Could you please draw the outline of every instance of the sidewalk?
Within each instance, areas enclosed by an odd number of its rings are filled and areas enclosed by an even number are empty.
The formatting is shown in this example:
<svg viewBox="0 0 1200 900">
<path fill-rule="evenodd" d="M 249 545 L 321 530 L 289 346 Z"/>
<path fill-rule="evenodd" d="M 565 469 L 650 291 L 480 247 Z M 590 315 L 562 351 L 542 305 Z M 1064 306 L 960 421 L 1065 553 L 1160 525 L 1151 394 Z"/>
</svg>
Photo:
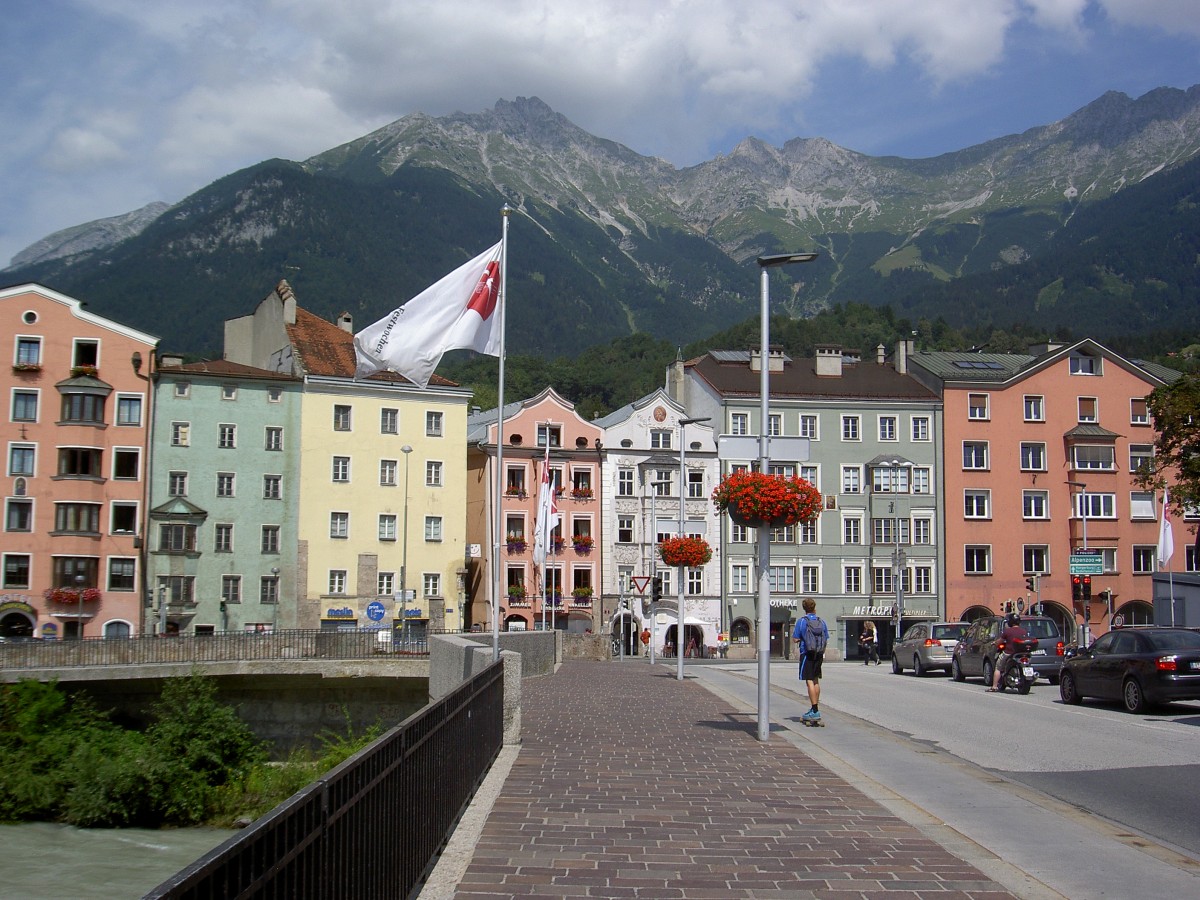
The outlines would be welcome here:
<svg viewBox="0 0 1200 900">
<path fill-rule="evenodd" d="M 492 787 L 494 802 L 475 841 L 465 849 L 449 848 L 421 898 L 437 897 L 756 898 L 809 897 L 996 898 L 1014 895 L 780 737 L 758 742 L 755 714 L 741 711 L 691 677 L 677 682 L 674 667 L 633 662 L 626 664 L 567 662 L 554 675 L 523 681 L 523 744 L 515 754 L 509 749 Z M 465 818 L 454 837 L 471 841 L 470 825 Z M 463 855 L 466 871 L 452 872 L 455 853 Z"/>
</svg>

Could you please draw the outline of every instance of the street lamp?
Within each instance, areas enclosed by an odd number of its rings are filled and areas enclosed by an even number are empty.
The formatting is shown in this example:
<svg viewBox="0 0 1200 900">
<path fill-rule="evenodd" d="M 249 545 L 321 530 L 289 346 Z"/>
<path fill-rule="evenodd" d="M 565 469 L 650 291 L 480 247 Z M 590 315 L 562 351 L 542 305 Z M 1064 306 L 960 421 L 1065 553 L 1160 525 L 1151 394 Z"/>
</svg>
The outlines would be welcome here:
<svg viewBox="0 0 1200 900">
<path fill-rule="evenodd" d="M 700 418 L 685 418 L 679 420 L 679 495 L 678 536 L 683 538 L 686 524 L 685 505 L 687 489 L 687 481 L 685 463 L 686 450 L 685 433 L 685 425 L 710 422 L 709 416 Z M 677 603 L 677 680 L 683 681 L 684 676 L 684 655 L 685 645 L 684 640 L 685 566 L 681 563 L 678 568 Z"/>
<path fill-rule="evenodd" d="M 272 566 L 270 570 L 273 579 L 274 597 L 275 601 L 272 612 L 272 632 L 278 631 L 278 611 L 281 600 L 281 595 L 279 581 L 278 577 L 280 572 L 280 568 Z"/>
<path fill-rule="evenodd" d="M 404 648 L 408 650 L 409 634 L 408 603 L 406 582 L 407 574 L 408 528 L 410 456 L 413 450 L 411 445 L 403 445 L 400 450 L 404 454 L 405 466 L 405 484 L 403 510 L 401 576 L 400 581 L 402 604 L 402 623 Z"/>
<path fill-rule="evenodd" d="M 650 664 L 655 666 L 656 623 L 657 615 L 657 608 L 654 599 L 654 585 L 658 576 L 657 571 L 658 555 L 656 551 L 657 537 L 657 499 L 661 488 L 664 492 L 669 485 L 669 481 L 656 480 L 650 483 L 652 492 L 651 497 L 651 523 L 650 534 L 654 538 L 650 540 L 651 572 L 651 592 L 650 615 L 651 620 L 650 659 Z"/>
<path fill-rule="evenodd" d="M 1078 490 L 1076 503 L 1080 513 L 1082 525 L 1082 545 L 1081 550 L 1086 551 L 1088 547 L 1087 528 L 1088 517 L 1085 499 L 1086 483 L 1068 480 L 1065 484 Z M 1088 626 L 1089 610 L 1086 600 L 1083 605 L 1082 623 L 1080 627 L 1080 643 L 1085 649 L 1089 644 L 1090 635 Z"/>
<path fill-rule="evenodd" d="M 74 579 L 77 589 L 77 596 L 79 607 L 76 639 L 82 641 L 83 638 L 84 618 L 83 598 L 84 584 L 87 578 L 81 573 L 75 575 Z"/>
<path fill-rule="evenodd" d="M 760 269 L 760 409 L 759 432 L 759 470 L 765 474 L 769 471 L 769 442 L 768 431 L 769 409 L 769 365 L 770 329 L 769 276 L 768 269 L 785 265 L 811 262 L 818 257 L 814 252 L 761 256 L 756 259 Z M 770 528 L 760 527 L 757 531 L 758 578 L 757 650 L 758 664 L 758 741 L 769 741 L 769 726 L 770 662 L 769 655 L 770 601 L 769 571 L 770 557 Z"/>
</svg>

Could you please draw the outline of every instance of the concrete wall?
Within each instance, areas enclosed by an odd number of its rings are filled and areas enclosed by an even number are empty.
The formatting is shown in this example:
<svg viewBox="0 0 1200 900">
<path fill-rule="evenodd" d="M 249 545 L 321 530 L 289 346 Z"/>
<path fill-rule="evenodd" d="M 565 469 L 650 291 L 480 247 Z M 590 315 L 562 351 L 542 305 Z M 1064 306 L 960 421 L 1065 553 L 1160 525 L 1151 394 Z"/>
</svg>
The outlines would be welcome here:
<svg viewBox="0 0 1200 900">
<path fill-rule="evenodd" d="M 464 635 L 430 636 L 430 677 L 428 683 L 428 700 L 433 702 L 445 696 L 466 680 L 487 668 L 493 662 L 494 652 L 490 643 L 486 646 Z M 521 687 L 522 655 L 512 650 L 502 649 L 500 654 L 504 669 L 504 744 L 511 745 L 520 744 L 521 714 Z"/>
</svg>

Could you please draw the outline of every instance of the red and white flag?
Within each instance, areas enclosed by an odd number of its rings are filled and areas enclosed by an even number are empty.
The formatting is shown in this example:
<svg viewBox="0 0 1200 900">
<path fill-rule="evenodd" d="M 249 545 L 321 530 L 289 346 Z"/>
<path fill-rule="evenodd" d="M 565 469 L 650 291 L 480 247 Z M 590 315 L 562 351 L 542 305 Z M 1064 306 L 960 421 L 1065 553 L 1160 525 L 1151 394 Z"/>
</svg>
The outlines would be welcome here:
<svg viewBox="0 0 1200 900">
<path fill-rule="evenodd" d="M 501 354 L 500 266 L 502 241 L 452 272 L 385 317 L 357 333 L 354 338 L 356 365 L 355 378 L 364 378 L 375 372 L 387 369 L 397 372 L 422 388 L 426 387 L 444 353 L 452 349 L 470 349 L 497 357 Z"/>
<path fill-rule="evenodd" d="M 536 513 L 537 517 L 533 551 L 534 560 L 539 569 L 544 566 L 553 530 L 559 525 L 561 518 L 557 505 L 557 499 L 553 483 L 550 477 L 549 454 L 549 429 L 547 429 L 547 444 Z"/>
<path fill-rule="evenodd" d="M 1168 489 L 1164 487 L 1163 496 L 1163 505 L 1160 522 L 1160 530 L 1156 556 L 1159 567 L 1164 567 L 1168 564 L 1174 553 L 1174 542 L 1172 525 L 1169 518 L 1169 502 Z"/>
</svg>

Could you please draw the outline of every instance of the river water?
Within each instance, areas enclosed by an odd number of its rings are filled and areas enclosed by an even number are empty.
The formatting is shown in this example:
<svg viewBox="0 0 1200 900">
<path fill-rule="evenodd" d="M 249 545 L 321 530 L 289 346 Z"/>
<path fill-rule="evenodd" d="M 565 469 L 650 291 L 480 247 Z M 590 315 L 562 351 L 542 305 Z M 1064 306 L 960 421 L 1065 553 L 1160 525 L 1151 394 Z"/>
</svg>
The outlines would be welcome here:
<svg viewBox="0 0 1200 900">
<path fill-rule="evenodd" d="M 136 900 L 228 838 L 234 831 L 209 828 L 192 828 L 168 830 L 127 829 L 81 829 L 47 822 L 0 826 L 0 843 L 6 860 L 0 879 L 0 900 Z"/>
</svg>

